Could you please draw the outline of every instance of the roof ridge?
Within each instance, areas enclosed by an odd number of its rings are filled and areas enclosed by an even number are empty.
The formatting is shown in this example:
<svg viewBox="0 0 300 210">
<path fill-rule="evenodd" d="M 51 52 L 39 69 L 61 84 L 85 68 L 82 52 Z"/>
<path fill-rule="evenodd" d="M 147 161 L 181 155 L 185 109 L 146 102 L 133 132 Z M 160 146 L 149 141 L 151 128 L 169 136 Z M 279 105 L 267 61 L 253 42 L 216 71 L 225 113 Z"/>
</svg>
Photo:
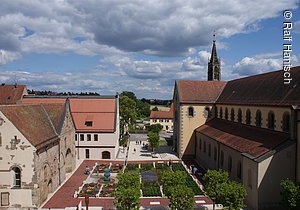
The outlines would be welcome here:
<svg viewBox="0 0 300 210">
<path fill-rule="evenodd" d="M 51 126 L 54 131 L 54 132 L 58 138 L 58 136 L 59 136 L 55 128 L 55 126 L 54 126 L 52 121 L 48 113 L 44 107 L 43 104 L 40 104 L 40 105 L 42 109 L 46 115 L 49 121 Z"/>
</svg>

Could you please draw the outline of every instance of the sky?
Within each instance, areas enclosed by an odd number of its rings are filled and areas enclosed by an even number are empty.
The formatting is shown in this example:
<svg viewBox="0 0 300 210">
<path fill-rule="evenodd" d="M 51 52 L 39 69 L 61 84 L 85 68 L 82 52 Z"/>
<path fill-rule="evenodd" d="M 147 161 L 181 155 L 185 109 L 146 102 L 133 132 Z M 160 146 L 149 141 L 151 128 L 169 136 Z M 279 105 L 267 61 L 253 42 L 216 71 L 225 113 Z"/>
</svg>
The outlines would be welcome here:
<svg viewBox="0 0 300 210">
<path fill-rule="evenodd" d="M 210 56 L 212 44 L 212 36 L 215 31 L 218 57 L 222 60 L 221 70 L 222 80 L 226 81 L 256 74 L 282 69 L 283 29 L 283 11 L 289 10 L 293 13 L 290 20 L 294 26 L 291 30 L 292 36 L 292 66 L 300 65 L 300 17 L 299 0 L 255 0 L 251 1 L 237 0 L 174 0 L 170 1 L 152 0 L 145 1 L 140 0 L 15 0 L 1 0 L 0 15 L 0 82 L 8 84 L 15 83 L 27 85 L 28 89 L 41 90 L 50 90 L 58 92 L 97 92 L 103 95 L 110 95 L 125 91 L 132 91 L 140 98 L 172 99 L 175 80 L 207 80 L 207 63 Z"/>
</svg>

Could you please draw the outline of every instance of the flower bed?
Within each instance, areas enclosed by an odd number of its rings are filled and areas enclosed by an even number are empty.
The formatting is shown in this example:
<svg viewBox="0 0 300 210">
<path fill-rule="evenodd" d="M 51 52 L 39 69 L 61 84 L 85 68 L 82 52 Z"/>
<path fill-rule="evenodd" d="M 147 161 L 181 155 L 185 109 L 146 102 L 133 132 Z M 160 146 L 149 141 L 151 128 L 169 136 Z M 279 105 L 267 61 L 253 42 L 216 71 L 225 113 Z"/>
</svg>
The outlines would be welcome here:
<svg viewBox="0 0 300 210">
<path fill-rule="evenodd" d="M 101 187 L 101 184 L 99 183 L 86 183 L 88 184 L 84 184 L 81 191 L 79 192 L 78 197 L 85 197 L 85 195 L 88 195 L 90 197 L 96 197 L 96 196 L 98 193 Z"/>
<path fill-rule="evenodd" d="M 97 165 L 93 171 L 93 173 L 103 173 L 103 171 L 105 168 L 109 168 L 110 164 L 100 164 L 98 165 Z"/>
<path fill-rule="evenodd" d="M 125 169 L 125 172 L 131 171 L 135 171 L 139 169 L 139 164 L 128 164 Z"/>
<path fill-rule="evenodd" d="M 161 196 L 160 188 L 160 184 L 157 182 L 143 182 L 142 185 L 142 192 L 144 197 L 157 196 Z"/>
<path fill-rule="evenodd" d="M 153 168 L 153 164 L 141 164 L 141 170 L 143 171 L 147 171 L 152 169 Z"/>
<path fill-rule="evenodd" d="M 172 169 L 174 172 L 177 171 L 186 171 L 185 167 L 180 163 L 175 163 L 171 165 Z"/>
<path fill-rule="evenodd" d="M 107 184 L 103 184 L 103 186 L 99 195 L 99 197 L 114 197 L 115 185 L 115 183 L 111 182 Z"/>
<path fill-rule="evenodd" d="M 114 173 L 120 173 L 118 172 L 122 171 L 123 165 L 121 164 L 112 164 L 111 168 L 111 172 Z"/>
<path fill-rule="evenodd" d="M 202 190 L 201 190 L 197 184 L 190 175 L 187 175 L 186 180 L 186 186 L 192 189 L 195 195 L 202 195 L 204 194 Z"/>
</svg>

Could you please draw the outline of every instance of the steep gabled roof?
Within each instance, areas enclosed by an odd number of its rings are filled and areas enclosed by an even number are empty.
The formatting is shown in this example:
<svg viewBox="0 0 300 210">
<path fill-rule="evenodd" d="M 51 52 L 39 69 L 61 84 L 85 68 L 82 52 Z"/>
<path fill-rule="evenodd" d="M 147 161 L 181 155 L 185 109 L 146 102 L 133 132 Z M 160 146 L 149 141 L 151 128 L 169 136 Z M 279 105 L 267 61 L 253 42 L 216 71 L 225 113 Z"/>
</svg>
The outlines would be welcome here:
<svg viewBox="0 0 300 210">
<path fill-rule="evenodd" d="M 177 80 L 177 85 L 180 103 L 214 103 L 217 99 L 224 87 L 226 83 L 227 82 L 219 81 L 203 81 L 183 80 L 179 80 L 178 82 Z"/>
<path fill-rule="evenodd" d="M 38 104 L 40 105 L 18 105 L 0 106 L 0 110 L 16 127 L 26 138 L 30 143 L 38 149 L 58 139 L 57 133 L 55 129 L 57 127 L 58 123 L 62 118 L 62 114 L 64 111 L 65 106 L 59 106 L 54 104 L 44 105 Z"/>
<path fill-rule="evenodd" d="M 225 87 L 218 99 L 216 103 L 223 104 L 252 105 L 290 106 L 291 105 L 300 105 L 300 66 L 292 68 L 290 71 L 292 80 L 290 84 L 284 84 L 283 70 L 266 73 L 248 77 L 234 80 L 227 82 Z"/>
<path fill-rule="evenodd" d="M 173 103 L 172 103 L 169 111 L 151 111 L 150 115 L 150 119 L 173 119 Z"/>
<path fill-rule="evenodd" d="M 287 133 L 246 125 L 235 122 L 228 121 L 215 118 L 212 120 L 201 126 L 196 129 L 196 132 L 200 133 L 221 143 L 225 145 L 242 153 L 246 153 L 254 158 L 257 158 L 261 156 L 274 149 L 283 143 L 289 140 L 289 134 Z"/>
<path fill-rule="evenodd" d="M 0 105 L 17 104 L 22 98 L 24 93 L 26 93 L 26 86 L 24 85 L 6 85 L 2 84 L 4 85 L 0 85 Z"/>
</svg>

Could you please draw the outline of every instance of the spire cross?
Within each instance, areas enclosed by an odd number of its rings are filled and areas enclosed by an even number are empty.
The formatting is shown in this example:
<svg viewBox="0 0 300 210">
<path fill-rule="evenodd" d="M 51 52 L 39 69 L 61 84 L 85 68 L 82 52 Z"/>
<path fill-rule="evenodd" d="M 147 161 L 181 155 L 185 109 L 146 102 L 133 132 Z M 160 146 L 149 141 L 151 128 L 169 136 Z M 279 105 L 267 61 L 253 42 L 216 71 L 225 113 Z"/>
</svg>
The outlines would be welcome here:
<svg viewBox="0 0 300 210">
<path fill-rule="evenodd" d="M 216 35 L 214 30 L 213 37 L 213 42 L 217 41 L 216 40 Z"/>
</svg>

